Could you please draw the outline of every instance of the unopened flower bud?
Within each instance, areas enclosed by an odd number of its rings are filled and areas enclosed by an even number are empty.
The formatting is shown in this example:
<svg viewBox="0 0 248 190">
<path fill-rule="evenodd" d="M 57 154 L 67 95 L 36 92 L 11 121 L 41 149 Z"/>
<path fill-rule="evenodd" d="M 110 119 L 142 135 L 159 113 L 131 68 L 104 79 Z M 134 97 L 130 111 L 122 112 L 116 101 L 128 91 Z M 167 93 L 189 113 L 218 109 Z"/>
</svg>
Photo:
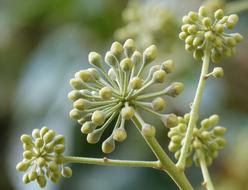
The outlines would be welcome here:
<svg viewBox="0 0 248 190">
<path fill-rule="evenodd" d="M 217 9 L 219 10 L 216 10 L 214 14 L 215 18 L 215 19 L 219 20 L 223 18 L 224 16 L 224 11 L 221 9 Z"/>
<path fill-rule="evenodd" d="M 152 101 L 152 107 L 154 111 L 160 111 L 164 110 L 166 106 L 166 102 L 163 98 L 159 97 L 158 97 Z"/>
<path fill-rule="evenodd" d="M 153 79 L 155 82 L 162 83 L 165 81 L 166 76 L 166 72 L 164 70 L 160 69 L 160 70 L 154 72 L 153 75 Z"/>
<path fill-rule="evenodd" d="M 95 144 L 98 143 L 102 135 L 102 131 L 100 130 L 97 131 L 97 130 L 93 132 L 88 134 L 87 137 L 87 142 L 91 144 Z"/>
<path fill-rule="evenodd" d="M 54 147 L 54 151 L 56 154 L 60 154 L 64 153 L 65 149 L 65 146 L 61 144 L 59 144 Z"/>
<path fill-rule="evenodd" d="M 81 111 L 83 111 L 88 108 L 90 104 L 89 101 L 88 101 L 84 99 L 79 99 L 77 100 L 73 103 L 73 107 Z"/>
<path fill-rule="evenodd" d="M 141 63 L 142 59 L 142 54 L 138 51 L 134 51 L 133 55 L 132 55 L 131 59 L 135 65 L 137 65 Z"/>
<path fill-rule="evenodd" d="M 206 7 L 202 6 L 198 9 L 200 10 L 198 11 L 200 16 L 205 17 L 208 15 L 208 11 Z"/>
<path fill-rule="evenodd" d="M 172 128 L 178 125 L 178 119 L 176 115 L 174 114 L 171 114 L 167 115 L 162 115 L 161 118 L 162 121 L 165 126 L 165 127 L 169 128 Z"/>
<path fill-rule="evenodd" d="M 90 52 L 88 58 L 89 63 L 97 67 L 101 67 L 102 65 L 102 56 L 99 54 L 95 52 Z"/>
<path fill-rule="evenodd" d="M 157 56 L 157 47 L 154 45 L 152 45 L 147 48 L 145 50 L 143 54 L 144 58 L 144 63 L 146 64 L 150 63 L 155 60 L 155 59 Z"/>
<path fill-rule="evenodd" d="M 127 134 L 125 129 L 123 128 L 118 128 L 114 130 L 113 135 L 113 139 L 119 142 L 120 142 L 124 141 L 127 137 Z"/>
<path fill-rule="evenodd" d="M 142 133 L 144 136 L 149 138 L 150 137 L 154 137 L 156 133 L 156 131 L 155 127 L 148 124 L 146 124 L 142 126 Z"/>
<path fill-rule="evenodd" d="M 37 178 L 37 182 L 41 188 L 44 188 L 46 185 L 46 179 L 44 175 L 39 175 Z"/>
<path fill-rule="evenodd" d="M 129 40 L 126 40 L 123 46 L 125 54 L 129 57 L 131 57 L 135 49 L 135 44 L 133 40 L 131 39 L 127 39 Z"/>
<path fill-rule="evenodd" d="M 141 88 L 143 84 L 143 82 L 141 78 L 137 77 L 133 77 L 130 81 L 130 85 L 132 89 L 136 90 Z"/>
<path fill-rule="evenodd" d="M 122 54 L 123 53 L 123 49 L 122 45 L 118 42 L 114 42 L 111 47 L 110 49 L 112 53 L 113 52 L 115 56 L 117 56 L 118 59 Z"/>
<path fill-rule="evenodd" d="M 120 64 L 121 69 L 126 72 L 128 71 L 132 71 L 131 70 L 133 67 L 133 63 L 131 59 L 130 58 L 126 58 L 122 60 Z"/>
<path fill-rule="evenodd" d="M 215 67 L 213 70 L 212 75 L 216 78 L 220 78 L 224 76 L 224 72 L 222 68 L 220 67 Z"/>
<path fill-rule="evenodd" d="M 226 130 L 226 129 L 227 128 L 218 126 L 214 128 L 213 131 L 214 135 L 218 136 L 222 136 L 225 134 Z"/>
<path fill-rule="evenodd" d="M 107 139 L 102 143 L 102 151 L 107 154 L 108 154 L 114 151 L 115 147 L 115 142 L 113 138 L 111 137 Z"/>
<path fill-rule="evenodd" d="M 184 87 L 183 83 L 177 82 L 172 83 L 169 87 L 168 86 L 165 90 L 167 95 L 174 97 L 179 95 L 184 89 Z"/>
<path fill-rule="evenodd" d="M 28 169 L 30 165 L 30 161 L 21 161 L 23 162 L 19 162 L 16 167 L 16 170 L 22 172 L 28 171 L 26 170 Z"/>
<path fill-rule="evenodd" d="M 40 130 L 38 129 L 34 129 L 32 132 L 32 137 L 35 138 L 39 138 L 40 136 Z"/>
<path fill-rule="evenodd" d="M 95 130 L 96 126 L 93 122 L 89 121 L 88 121 L 84 123 L 81 128 L 81 132 L 84 134 L 88 134 L 93 132 Z"/>
<path fill-rule="evenodd" d="M 113 52 L 109 51 L 108 51 L 105 56 L 105 62 L 109 65 L 113 67 L 117 67 L 116 66 L 118 62 Z"/>
<path fill-rule="evenodd" d="M 105 100 L 107 100 L 111 98 L 112 96 L 112 90 L 108 87 L 103 87 L 99 92 L 100 97 Z"/>
<path fill-rule="evenodd" d="M 134 115 L 135 111 L 133 107 L 129 106 L 124 106 L 126 107 L 122 108 L 121 113 L 122 118 L 126 120 L 127 120 L 131 119 Z"/>
<path fill-rule="evenodd" d="M 96 110 L 98 111 L 94 111 L 91 118 L 92 122 L 99 126 L 103 124 L 105 121 L 106 114 L 102 111 Z"/>
<path fill-rule="evenodd" d="M 209 122 L 210 126 L 214 126 L 218 124 L 219 122 L 219 116 L 216 114 L 212 115 L 209 119 Z"/>
<path fill-rule="evenodd" d="M 31 136 L 25 134 L 23 135 L 22 135 L 20 139 L 21 139 L 22 143 L 28 144 L 32 144 L 32 140 Z"/>
<path fill-rule="evenodd" d="M 173 72 L 173 71 L 175 67 L 174 61 L 172 60 L 168 60 L 164 61 L 161 65 L 161 67 L 166 73 L 170 73 Z"/>
<path fill-rule="evenodd" d="M 69 167 L 65 167 L 62 169 L 62 173 L 63 177 L 70 178 L 72 175 L 72 169 Z"/>
</svg>

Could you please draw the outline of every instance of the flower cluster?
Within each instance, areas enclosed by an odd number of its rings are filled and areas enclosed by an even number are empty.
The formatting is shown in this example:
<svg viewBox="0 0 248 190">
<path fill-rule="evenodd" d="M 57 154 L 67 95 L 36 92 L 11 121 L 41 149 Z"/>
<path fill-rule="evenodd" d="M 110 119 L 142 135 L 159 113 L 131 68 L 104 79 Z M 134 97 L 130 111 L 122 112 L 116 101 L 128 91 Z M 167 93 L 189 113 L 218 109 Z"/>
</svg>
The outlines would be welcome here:
<svg viewBox="0 0 248 190">
<path fill-rule="evenodd" d="M 116 31 L 115 34 L 116 39 L 120 40 L 124 40 L 130 38 L 134 39 L 139 47 L 143 49 L 149 45 L 155 43 L 163 50 L 170 50 L 170 49 L 176 40 L 176 30 L 177 32 L 176 20 L 168 9 L 164 5 L 156 3 L 146 2 L 138 2 L 137 0 L 133 0 L 129 2 L 127 8 L 123 12 L 123 19 L 126 25 Z"/>
<path fill-rule="evenodd" d="M 208 118 L 203 120 L 202 120 L 199 128 L 194 128 L 193 136 L 191 145 L 188 152 L 186 162 L 186 166 L 192 166 L 193 160 L 198 167 L 199 163 L 198 157 L 197 150 L 201 150 L 204 153 L 207 165 L 211 165 L 213 160 L 217 157 L 220 150 L 223 149 L 226 142 L 223 136 L 225 134 L 226 128 L 219 126 L 215 126 L 219 124 L 219 119 L 218 115 L 213 115 Z M 170 129 L 168 136 L 170 138 L 169 149 L 172 153 L 173 152 L 176 159 L 179 159 L 181 153 L 181 149 L 183 144 L 190 116 L 190 114 L 185 114 L 184 117 L 178 117 L 179 123 L 176 127 Z"/>
<path fill-rule="evenodd" d="M 36 180 L 41 188 L 45 187 L 47 179 L 48 177 L 52 182 L 57 183 L 61 177 L 61 175 L 65 177 L 71 177 L 72 173 L 71 168 L 63 166 L 63 154 L 65 150 L 64 141 L 64 135 L 58 135 L 52 130 L 50 130 L 46 127 L 44 127 L 40 129 L 34 129 L 32 133 L 32 137 L 29 135 L 25 134 L 21 136 L 21 141 L 23 144 L 24 153 L 23 151 L 23 160 L 17 164 L 16 169 L 21 172 L 27 172 L 23 177 L 23 182 L 27 184 L 28 183 Z"/>
<path fill-rule="evenodd" d="M 118 42 L 114 42 L 109 50 L 105 55 L 104 62 L 101 55 L 95 52 L 89 53 L 89 63 L 95 67 L 79 71 L 75 74 L 75 78 L 71 79 L 70 83 L 73 89 L 68 95 L 69 99 L 73 101 L 73 108 L 70 113 L 70 117 L 76 120 L 82 125 L 81 129 L 82 133 L 87 134 L 87 141 L 93 144 L 99 141 L 104 131 L 113 120 L 115 124 L 112 134 L 102 144 L 102 149 L 104 153 L 111 153 L 115 148 L 115 141 L 120 142 L 125 140 L 127 136 L 125 126 L 126 120 L 132 120 L 134 116 L 139 119 L 142 124 L 142 131 L 144 135 L 151 136 L 155 135 L 155 128 L 143 121 L 139 114 L 139 110 L 144 110 L 157 116 L 168 128 L 177 125 L 177 117 L 173 114 L 165 114 L 161 113 L 167 106 L 166 100 L 162 97 L 166 95 L 174 97 L 180 94 L 183 90 L 183 84 L 178 82 L 173 83 L 167 87 L 157 92 L 151 92 L 147 91 L 151 85 L 164 83 L 168 74 L 172 72 L 174 68 L 174 64 L 172 60 L 168 60 L 159 65 L 152 65 L 147 75 L 144 75 L 144 69 L 154 61 L 157 55 L 157 49 L 155 45 L 148 46 L 143 53 L 137 51 L 133 39 L 127 39 L 123 45 Z M 109 66 L 108 70 L 105 70 L 104 66 Z"/>
<path fill-rule="evenodd" d="M 229 16 L 224 16 L 224 13 L 222 9 L 219 9 L 214 12 L 214 15 L 210 15 L 211 11 L 204 7 L 200 7 L 199 12 L 190 12 L 185 16 L 183 17 L 183 21 L 184 25 L 181 27 L 182 31 L 179 35 L 180 40 L 185 40 L 186 46 L 185 44 L 185 49 L 189 51 L 193 51 L 194 57 L 196 59 L 201 59 L 204 55 L 204 50 L 211 51 L 211 60 L 215 63 L 219 62 L 224 57 L 233 55 L 235 52 L 235 46 L 243 40 L 242 34 L 236 33 L 227 33 L 228 31 L 233 29 L 237 23 L 239 18 L 235 13 Z"/>
</svg>

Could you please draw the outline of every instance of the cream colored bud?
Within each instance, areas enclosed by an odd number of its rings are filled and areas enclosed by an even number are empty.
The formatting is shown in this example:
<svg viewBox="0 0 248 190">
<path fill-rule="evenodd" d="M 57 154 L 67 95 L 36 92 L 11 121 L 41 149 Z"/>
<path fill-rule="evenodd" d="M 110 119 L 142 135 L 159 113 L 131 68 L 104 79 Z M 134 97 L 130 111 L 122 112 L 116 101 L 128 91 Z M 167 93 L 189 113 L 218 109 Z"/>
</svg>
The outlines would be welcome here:
<svg viewBox="0 0 248 190">
<path fill-rule="evenodd" d="M 211 27 L 212 21 L 210 17 L 205 17 L 204 19 L 203 17 L 202 23 L 204 26 L 208 28 Z"/>
<path fill-rule="evenodd" d="M 127 57 L 131 57 L 136 47 L 135 46 L 134 40 L 130 39 L 129 39 L 125 41 L 124 46 L 123 44 L 124 51 Z"/>
<path fill-rule="evenodd" d="M 152 102 L 152 107 L 154 111 L 163 111 L 164 110 L 166 106 L 166 102 L 163 98 L 159 97 L 155 98 Z"/>
<path fill-rule="evenodd" d="M 115 56 L 117 56 L 118 59 L 122 54 L 123 53 L 123 49 L 122 45 L 118 42 L 114 42 L 111 46 L 111 50 L 110 48 L 111 52 L 113 52 Z"/>
<path fill-rule="evenodd" d="M 214 126 L 218 124 L 219 122 L 219 116 L 216 114 L 212 115 L 209 119 L 209 122 L 210 126 Z"/>
<path fill-rule="evenodd" d="M 214 14 L 215 18 L 215 19 L 219 20 L 223 18 L 224 16 L 224 11 L 221 9 L 217 9 L 219 10 L 216 10 Z"/>
<path fill-rule="evenodd" d="M 65 146 L 61 144 L 59 144 L 54 147 L 54 151 L 56 154 L 60 154 L 64 153 L 65 149 Z"/>
<path fill-rule="evenodd" d="M 157 56 L 157 47 L 154 45 L 152 45 L 147 48 L 145 50 L 143 54 L 144 60 L 144 64 L 146 64 L 150 63 L 155 60 L 155 59 Z"/>
<path fill-rule="evenodd" d="M 127 134 L 125 129 L 123 128 L 118 128 L 114 130 L 113 135 L 113 139 L 119 142 L 120 142 L 124 141 L 127 137 Z"/>
<path fill-rule="evenodd" d="M 137 77 L 133 77 L 130 81 L 130 84 L 131 88 L 136 90 L 141 88 L 143 86 L 143 82 L 141 78 Z"/>
<path fill-rule="evenodd" d="M 134 52 L 131 58 L 134 64 L 137 65 L 141 63 L 142 59 L 142 54 L 138 51 L 137 50 L 135 51 Z"/>
<path fill-rule="evenodd" d="M 99 54 L 95 52 L 90 52 L 88 58 L 89 63 L 97 67 L 101 67 L 102 65 L 102 56 Z"/>
<path fill-rule="evenodd" d="M 28 169 L 30 165 L 30 161 L 21 161 L 23 162 L 19 162 L 16 166 L 16 170 L 20 172 L 24 172 L 28 170 L 26 169 Z"/>
<path fill-rule="evenodd" d="M 131 59 L 130 58 L 126 58 L 122 60 L 120 64 L 121 69 L 126 72 L 129 71 L 131 71 L 133 67 L 133 63 Z"/>
<path fill-rule="evenodd" d="M 96 110 L 98 111 L 94 111 L 92 115 L 91 119 L 93 123 L 99 126 L 103 124 L 105 121 L 106 114 L 102 111 Z"/>
<path fill-rule="evenodd" d="M 208 15 L 208 11 L 206 7 L 202 6 L 200 7 L 198 12 L 200 16 L 205 17 Z"/>
<path fill-rule="evenodd" d="M 81 119 L 83 117 L 83 113 L 76 109 L 72 109 L 69 114 L 70 118 L 77 120 Z"/>
<path fill-rule="evenodd" d="M 174 114 L 168 114 L 170 115 L 165 114 L 167 115 L 162 115 L 161 118 L 162 121 L 165 126 L 165 127 L 170 128 L 172 128 L 178 125 L 178 119 L 176 115 Z"/>
<path fill-rule="evenodd" d="M 87 134 L 91 133 L 95 130 L 96 126 L 93 122 L 88 121 L 84 123 L 81 128 L 81 131 L 83 134 Z"/>
<path fill-rule="evenodd" d="M 116 80 L 116 74 L 113 68 L 110 68 L 108 71 L 108 75 L 112 80 Z"/>
<path fill-rule="evenodd" d="M 103 87 L 99 92 L 100 97 L 105 100 L 107 100 L 111 98 L 112 96 L 112 90 L 108 87 Z"/>
<path fill-rule="evenodd" d="M 142 134 L 146 137 L 150 138 L 151 137 L 155 137 L 156 131 L 155 127 L 148 124 L 144 124 L 146 125 L 142 125 Z"/>
<path fill-rule="evenodd" d="M 102 143 L 102 151 L 107 154 L 108 154 L 114 151 L 115 149 L 115 142 L 113 138 L 111 137 L 107 139 Z"/>
<path fill-rule="evenodd" d="M 135 112 L 134 108 L 130 106 L 126 106 L 124 107 L 123 107 L 121 111 L 121 115 L 123 119 L 128 120 L 132 118 L 134 116 Z"/>
<path fill-rule="evenodd" d="M 177 151 L 179 149 L 180 145 L 178 144 L 176 144 L 172 142 L 170 142 L 168 146 L 169 151 L 173 152 L 173 153 Z"/>
<path fill-rule="evenodd" d="M 224 127 L 216 126 L 213 130 L 214 135 L 219 136 L 223 136 L 225 134 L 226 130 L 226 128 Z"/>
<path fill-rule="evenodd" d="M 174 71 L 175 65 L 173 60 L 166 60 L 168 61 L 164 61 L 161 65 L 161 67 L 166 73 L 170 73 Z"/>
<path fill-rule="evenodd" d="M 92 82 L 93 76 L 92 78 L 92 73 L 88 70 L 82 70 L 78 72 L 78 76 L 82 81 L 87 83 L 88 82 Z"/>
<path fill-rule="evenodd" d="M 164 70 L 160 69 L 160 70 L 154 72 L 153 74 L 153 78 L 151 79 L 155 82 L 162 83 L 165 81 L 166 77 L 166 72 Z"/>
<path fill-rule="evenodd" d="M 97 130 L 93 132 L 88 134 L 87 137 L 87 142 L 91 144 L 95 144 L 98 143 L 102 135 L 102 131 L 101 130 Z"/>
<path fill-rule="evenodd" d="M 32 137 L 29 135 L 25 134 L 23 135 L 22 135 L 20 139 L 21 139 L 22 143 L 28 144 L 32 144 Z"/>
<path fill-rule="evenodd" d="M 83 89 L 83 84 L 80 79 L 78 79 L 74 78 L 70 80 L 70 84 L 72 87 L 73 88 L 77 90 L 79 90 Z"/>
<path fill-rule="evenodd" d="M 72 175 L 72 169 L 69 167 L 65 167 L 62 169 L 62 173 L 63 177 L 70 178 Z"/>
<path fill-rule="evenodd" d="M 32 137 L 35 138 L 39 138 L 40 136 L 40 130 L 38 129 L 34 129 L 32 132 Z"/>
<path fill-rule="evenodd" d="M 43 139 L 45 143 L 48 143 L 52 141 L 55 136 L 55 131 L 51 130 L 50 130 L 44 135 Z"/>
<path fill-rule="evenodd" d="M 183 83 L 177 82 L 172 83 L 169 87 L 168 86 L 165 90 L 167 95 L 174 97 L 178 96 L 184 89 L 184 87 Z"/>
<path fill-rule="evenodd" d="M 73 103 L 73 107 L 81 111 L 83 111 L 89 107 L 90 106 L 90 102 L 84 99 L 79 99 L 77 100 Z"/>
<path fill-rule="evenodd" d="M 108 51 L 105 56 L 105 62 L 109 65 L 113 67 L 116 67 L 118 62 L 113 52 L 109 51 Z"/>
</svg>

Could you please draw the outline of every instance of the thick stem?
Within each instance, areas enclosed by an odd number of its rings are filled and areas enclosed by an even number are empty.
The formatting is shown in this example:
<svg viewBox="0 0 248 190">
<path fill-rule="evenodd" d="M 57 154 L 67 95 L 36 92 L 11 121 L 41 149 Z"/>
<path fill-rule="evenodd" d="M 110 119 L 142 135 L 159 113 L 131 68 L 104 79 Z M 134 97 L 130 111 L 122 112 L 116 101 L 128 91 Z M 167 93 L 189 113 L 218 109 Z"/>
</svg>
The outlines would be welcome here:
<svg viewBox="0 0 248 190">
<path fill-rule="evenodd" d="M 143 167 L 154 168 L 158 169 L 159 167 L 159 161 L 139 161 L 123 160 L 119 160 L 104 158 L 92 158 L 80 157 L 66 156 L 63 158 L 63 162 L 66 163 L 71 163 L 90 164 L 98 165 L 113 166 L 118 166 L 137 167 Z"/>
<path fill-rule="evenodd" d="M 182 151 L 178 161 L 177 165 L 179 169 L 184 170 L 185 168 L 185 163 L 187 155 L 192 138 L 193 134 L 194 127 L 196 126 L 196 121 L 197 123 L 199 109 L 203 94 L 204 88 L 205 88 L 206 78 L 205 76 L 208 74 L 208 70 L 210 58 L 210 52 L 209 48 L 206 47 L 204 54 L 203 63 L 200 77 L 194 100 L 194 102 L 193 102 L 190 114 L 190 118 L 187 129 L 186 134 L 184 141 L 184 143 L 181 151 Z"/>
<path fill-rule="evenodd" d="M 199 158 L 199 161 L 203 177 L 204 181 L 202 184 L 205 188 L 206 187 L 207 190 L 215 190 L 215 189 L 212 183 L 208 170 L 204 154 L 203 153 L 201 150 L 197 150 L 197 154 Z"/>
<path fill-rule="evenodd" d="M 185 175 L 182 171 L 178 170 L 178 169 L 172 161 L 164 151 L 163 149 L 154 137 L 147 137 L 143 136 L 145 140 L 157 158 L 160 162 L 160 166 L 174 181 L 181 190 L 193 190 L 193 188 Z M 137 128 L 141 133 L 142 126 L 136 116 L 134 116 L 132 120 Z"/>
</svg>

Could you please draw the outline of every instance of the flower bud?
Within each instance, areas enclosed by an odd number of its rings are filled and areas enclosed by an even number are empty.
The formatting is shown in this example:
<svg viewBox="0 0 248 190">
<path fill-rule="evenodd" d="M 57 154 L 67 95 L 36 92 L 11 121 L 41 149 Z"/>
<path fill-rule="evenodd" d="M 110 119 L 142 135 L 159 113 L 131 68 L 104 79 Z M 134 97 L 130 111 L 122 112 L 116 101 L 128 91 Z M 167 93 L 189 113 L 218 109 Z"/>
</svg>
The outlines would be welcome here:
<svg viewBox="0 0 248 190">
<path fill-rule="evenodd" d="M 209 122 L 210 126 L 214 126 L 218 124 L 219 122 L 219 116 L 216 114 L 212 115 L 209 119 Z"/>
<path fill-rule="evenodd" d="M 74 89 L 79 90 L 83 88 L 83 84 L 80 79 L 74 78 L 70 80 L 70 84 Z"/>
<path fill-rule="evenodd" d="M 108 154 L 114 151 L 115 147 L 115 142 L 113 138 L 111 137 L 107 139 L 102 143 L 102 151 L 107 154 Z"/>
<path fill-rule="evenodd" d="M 234 39 L 235 39 L 237 43 L 239 43 L 243 41 L 243 36 L 241 34 L 237 33 L 234 34 Z"/>
<path fill-rule="evenodd" d="M 119 142 L 120 142 L 124 141 L 127 137 L 127 134 L 125 129 L 123 128 L 118 128 L 114 130 L 113 135 L 113 139 Z"/>
<path fill-rule="evenodd" d="M 64 144 L 65 140 L 65 137 L 62 135 L 56 135 L 54 139 L 54 144 Z"/>
<path fill-rule="evenodd" d="M 215 11 L 214 15 L 215 19 L 219 20 L 223 18 L 224 16 L 224 11 L 221 9 L 219 9 Z"/>
<path fill-rule="evenodd" d="M 188 17 L 193 21 L 197 21 L 198 19 L 198 14 L 195 12 L 191 11 L 188 13 Z"/>
<path fill-rule="evenodd" d="M 174 114 L 171 114 L 167 115 L 162 115 L 161 118 L 162 121 L 165 126 L 165 127 L 169 128 L 172 128 L 178 125 L 178 119 L 176 115 Z"/>
<path fill-rule="evenodd" d="M 84 123 L 81 128 L 81 132 L 84 134 L 88 134 L 93 132 L 95 130 L 96 126 L 93 122 L 89 121 L 88 121 Z"/>
<path fill-rule="evenodd" d="M 48 168 L 53 172 L 55 172 L 59 170 L 57 163 L 54 161 L 50 162 L 49 161 Z"/>
<path fill-rule="evenodd" d="M 141 63 L 142 59 L 142 54 L 138 51 L 134 51 L 133 55 L 132 55 L 131 59 L 135 65 L 137 65 Z"/>
<path fill-rule="evenodd" d="M 226 130 L 226 129 L 227 128 L 218 126 L 213 129 L 213 134 L 217 136 L 223 136 L 225 134 Z"/>
<path fill-rule="evenodd" d="M 154 137 L 156 133 L 156 131 L 155 127 L 148 124 L 146 124 L 142 126 L 142 134 L 146 137 L 151 138 L 149 137 Z"/>
<path fill-rule="evenodd" d="M 172 142 L 170 142 L 168 146 L 169 151 L 173 152 L 173 153 L 177 151 L 179 149 L 180 145 L 178 144 L 176 144 Z"/>
<path fill-rule="evenodd" d="M 109 66 L 116 67 L 118 63 L 118 62 L 113 52 L 109 51 L 108 51 L 105 56 L 105 61 Z"/>
<path fill-rule="evenodd" d="M 105 121 L 106 114 L 102 111 L 96 110 L 98 111 L 94 111 L 92 115 L 91 119 L 93 123 L 99 126 L 103 124 Z"/>
<path fill-rule="evenodd" d="M 78 72 L 78 76 L 83 82 L 87 83 L 88 82 L 92 82 L 93 76 L 92 78 L 92 73 L 88 70 L 82 70 Z"/>
<path fill-rule="evenodd" d="M 39 175 L 37 178 L 37 182 L 41 188 L 44 188 L 46 185 L 46 179 L 44 175 Z"/>
<path fill-rule="evenodd" d="M 154 111 L 160 111 L 164 110 L 166 106 L 166 102 L 163 98 L 159 97 L 158 97 L 152 101 L 152 107 Z"/>
<path fill-rule="evenodd" d="M 108 71 L 108 75 L 112 80 L 116 80 L 116 74 L 113 68 L 110 68 Z"/>
<path fill-rule="evenodd" d="M 137 77 L 133 77 L 130 81 L 130 85 L 132 89 L 136 90 L 141 88 L 143 84 L 143 82 L 141 78 Z"/>
<path fill-rule="evenodd" d="M 87 142 L 91 144 L 95 144 L 98 143 L 102 135 L 103 130 L 102 132 L 102 130 L 97 130 L 93 132 L 88 134 L 87 137 Z"/>
<path fill-rule="evenodd" d="M 132 71 L 131 70 L 133 67 L 133 63 L 131 59 L 130 58 L 126 58 L 122 60 L 120 64 L 121 69 L 126 72 L 128 71 Z"/>
<path fill-rule="evenodd" d="M 19 162 L 16 166 L 16 170 L 20 172 L 24 172 L 28 170 L 26 169 L 28 169 L 30 165 L 30 161 L 21 161 L 23 162 Z"/>
<path fill-rule="evenodd" d="M 21 139 L 22 143 L 28 144 L 32 144 L 32 140 L 31 136 L 25 134 L 23 135 L 22 135 L 20 139 Z"/>
<path fill-rule="evenodd" d="M 202 6 L 198 9 L 200 10 L 198 11 L 200 16 L 205 17 L 208 15 L 208 11 L 206 7 Z"/>
<path fill-rule="evenodd" d="M 102 65 L 102 56 L 99 54 L 95 52 L 90 52 L 88 56 L 88 59 L 89 63 L 97 67 L 101 67 Z"/>
<path fill-rule="evenodd" d="M 215 67 L 213 70 L 212 75 L 216 78 L 220 78 L 224 76 L 224 72 L 222 68 L 220 67 Z"/>
<path fill-rule="evenodd" d="M 33 152 L 29 150 L 27 150 L 23 152 L 23 157 L 28 160 L 30 160 L 33 156 Z"/>
<path fill-rule="evenodd" d="M 164 70 L 160 69 L 161 70 L 156 71 L 153 73 L 153 77 L 152 80 L 159 83 L 163 83 L 165 80 L 166 76 L 166 72 Z"/>
<path fill-rule="evenodd" d="M 81 119 L 83 116 L 82 112 L 80 112 L 80 111 L 76 109 L 72 109 L 69 114 L 70 118 L 77 120 Z"/>
<path fill-rule="evenodd" d="M 179 39 L 184 40 L 187 38 L 188 34 L 185 32 L 180 32 L 179 35 Z"/>
<path fill-rule="evenodd" d="M 107 100 L 111 98 L 112 96 L 112 90 L 108 87 L 103 87 L 99 92 L 100 97 L 105 100 Z"/>
<path fill-rule="evenodd" d="M 169 87 L 168 86 L 165 90 L 167 96 L 168 95 L 174 97 L 178 96 L 184 89 L 184 87 L 183 83 L 177 82 L 172 83 Z"/>
<path fill-rule="evenodd" d="M 161 69 L 163 69 L 166 73 L 170 73 L 174 71 L 175 65 L 173 60 L 168 60 L 164 61 L 161 65 Z"/>
<path fill-rule="evenodd" d="M 155 59 L 157 56 L 157 47 L 154 45 L 152 45 L 147 48 L 145 50 L 143 54 L 144 64 L 146 64 L 150 63 L 155 60 Z"/>
<path fill-rule="evenodd" d="M 135 44 L 133 40 L 131 39 L 127 39 L 129 40 L 126 40 L 123 46 L 124 50 L 125 53 L 127 57 L 131 57 L 135 49 Z"/>
<path fill-rule="evenodd" d="M 234 28 L 237 23 L 239 19 L 239 17 L 235 14 L 233 14 L 229 16 L 227 20 L 226 25 L 228 29 L 234 29 Z"/>
<path fill-rule="evenodd" d="M 32 137 L 35 138 L 39 138 L 40 136 L 40 130 L 38 129 L 34 129 L 32 132 Z"/>
<path fill-rule="evenodd" d="M 190 25 L 188 28 L 188 33 L 191 34 L 195 34 L 196 33 L 198 29 L 196 25 Z"/>
<path fill-rule="evenodd" d="M 123 119 L 127 120 L 131 119 L 134 115 L 135 111 L 133 107 L 129 106 L 124 106 L 126 107 L 123 107 L 121 111 L 121 115 Z"/>
<path fill-rule="evenodd" d="M 62 170 L 62 176 L 68 178 L 70 178 L 72 175 L 72 169 L 69 167 L 64 167 Z"/>
<path fill-rule="evenodd" d="M 38 175 L 36 171 L 32 171 L 32 172 L 28 174 L 29 179 L 30 181 L 34 181 L 37 177 Z"/>
<path fill-rule="evenodd" d="M 64 153 L 65 149 L 65 146 L 61 144 L 59 144 L 54 147 L 54 151 L 56 154 L 60 154 Z"/>
<path fill-rule="evenodd" d="M 211 27 L 212 22 L 211 19 L 212 18 L 206 17 L 202 19 L 202 24 L 206 27 L 208 28 Z"/>
<path fill-rule="evenodd" d="M 31 182 L 29 178 L 29 175 L 28 174 L 24 174 L 23 177 L 22 181 L 23 181 L 24 184 L 27 184 Z"/>
<path fill-rule="evenodd" d="M 201 59 L 204 55 L 204 51 L 201 49 L 196 49 L 193 54 L 193 57 L 197 60 L 201 60 Z"/>
<path fill-rule="evenodd" d="M 110 51 L 111 49 L 111 53 L 112 51 L 117 58 L 118 58 L 122 55 L 123 51 L 123 49 L 122 45 L 118 42 L 114 42 L 111 46 Z"/>
<path fill-rule="evenodd" d="M 37 165 L 40 167 L 44 167 L 46 163 L 46 161 L 43 157 L 39 157 L 37 160 Z"/>
</svg>

